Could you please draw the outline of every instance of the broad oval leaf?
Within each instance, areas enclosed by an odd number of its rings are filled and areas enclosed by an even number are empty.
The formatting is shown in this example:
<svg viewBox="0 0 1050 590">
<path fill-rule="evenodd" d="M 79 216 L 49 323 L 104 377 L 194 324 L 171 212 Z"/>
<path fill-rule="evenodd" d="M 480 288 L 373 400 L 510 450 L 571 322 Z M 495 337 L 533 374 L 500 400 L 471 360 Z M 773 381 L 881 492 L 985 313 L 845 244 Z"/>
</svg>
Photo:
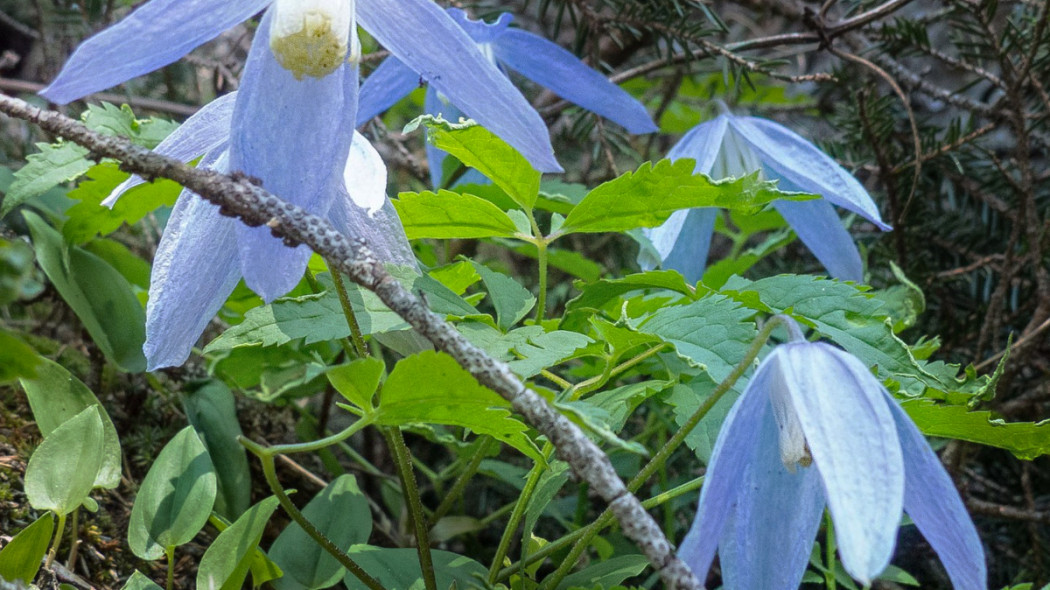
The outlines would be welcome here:
<svg viewBox="0 0 1050 590">
<path fill-rule="evenodd" d="M 181 397 L 187 418 L 205 444 L 217 474 L 217 492 L 215 511 L 225 518 L 231 520 L 238 518 L 250 505 L 251 484 L 248 460 L 245 449 L 237 440 L 242 433 L 237 417 L 233 394 L 225 384 L 216 380 L 211 380 L 187 391 Z"/>
<path fill-rule="evenodd" d="M 155 583 L 142 573 L 136 570 L 122 588 L 122 590 L 162 590 L 160 586 Z"/>
<path fill-rule="evenodd" d="M 422 577 L 417 551 L 413 549 L 400 549 L 382 548 L 366 545 L 354 545 L 349 552 L 351 557 L 367 572 L 379 581 L 385 590 L 415 590 L 422 587 L 421 581 Z M 432 550 L 432 555 L 438 589 L 445 589 L 455 587 L 459 590 L 488 589 L 485 579 L 487 572 L 483 566 L 470 558 L 446 551 Z M 368 590 L 367 586 L 348 572 L 344 579 L 344 584 L 351 590 Z"/>
<path fill-rule="evenodd" d="M 92 406 L 83 410 L 53 430 L 36 449 L 29 461 L 25 476 L 25 490 L 31 506 L 39 510 L 51 510 L 60 515 L 65 515 L 81 505 L 91 491 L 103 461 L 104 430 L 98 407 Z"/>
<path fill-rule="evenodd" d="M 197 577 L 197 588 L 206 589 L 239 590 L 242 586 L 251 565 L 254 552 L 260 541 L 267 523 L 278 505 L 277 497 L 270 496 L 246 511 L 231 525 L 219 534 L 209 547 L 200 561 Z"/>
<path fill-rule="evenodd" d="M 217 490 L 216 477 L 213 465 L 205 447 L 191 426 L 186 426 L 162 450 L 144 479 L 131 512 L 128 535 L 129 544 L 133 552 L 142 559 L 153 560 L 162 556 L 166 548 L 181 545 L 189 541 L 203 528 L 213 507 Z"/>
<path fill-rule="evenodd" d="M 372 519 L 368 503 L 352 475 L 346 474 L 335 479 L 307 504 L 302 514 L 337 546 L 345 549 L 355 544 L 367 541 L 372 532 Z M 284 571 L 284 576 L 271 582 L 277 590 L 311 589 L 326 588 L 336 583 L 345 573 L 345 568 L 308 536 L 302 528 L 293 521 L 278 537 L 269 550 L 270 558 Z"/>
<path fill-rule="evenodd" d="M 97 407 L 103 424 L 104 437 L 103 448 L 103 461 L 93 486 L 111 489 L 119 485 L 121 477 L 121 453 L 118 435 L 112 421 L 90 389 L 62 366 L 47 359 L 41 359 L 37 369 L 37 375 L 34 379 L 22 378 L 20 382 L 26 394 L 36 422 L 45 438 L 60 425 L 88 407 Z"/>
<path fill-rule="evenodd" d="M 53 513 L 49 511 L 18 533 L 0 552 L 0 580 L 15 581 L 21 580 L 27 584 L 34 580 L 41 565 L 41 561 L 46 553 L 53 534 L 54 524 Z"/>
</svg>

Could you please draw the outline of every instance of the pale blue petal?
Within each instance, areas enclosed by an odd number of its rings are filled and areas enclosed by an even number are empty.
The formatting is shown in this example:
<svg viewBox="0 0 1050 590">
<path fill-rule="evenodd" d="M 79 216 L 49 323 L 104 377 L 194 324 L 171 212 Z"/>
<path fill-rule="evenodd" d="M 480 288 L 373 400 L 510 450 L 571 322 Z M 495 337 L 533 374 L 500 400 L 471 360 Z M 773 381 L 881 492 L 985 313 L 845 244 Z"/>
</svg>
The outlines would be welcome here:
<svg viewBox="0 0 1050 590">
<path fill-rule="evenodd" d="M 352 137 L 356 111 L 357 82 L 356 67 L 348 63 L 322 79 L 307 77 L 297 80 L 275 60 L 268 46 L 268 34 L 272 11 L 268 11 L 261 23 L 247 61 L 234 111 L 230 146 L 231 168 L 260 179 L 265 188 L 279 197 L 316 215 L 326 214 L 336 194 L 326 189 L 330 175 L 335 174 L 341 177 Z M 307 247 L 288 248 L 265 227 L 251 228 L 242 225 L 238 230 L 238 246 L 245 283 L 268 302 L 292 289 L 300 280 L 310 253 Z"/>
<path fill-rule="evenodd" d="M 661 268 L 677 270 L 691 283 L 695 283 L 701 279 L 705 270 L 718 209 L 714 208 L 697 208 L 686 211 L 679 211 L 674 214 L 686 213 L 681 228 L 669 252 L 662 261 Z M 660 233 L 667 224 L 651 231 L 661 243 L 658 249 L 665 246 L 665 237 Z"/>
<path fill-rule="evenodd" d="M 693 173 L 709 174 L 713 168 L 722 146 L 728 125 L 728 115 L 720 115 L 714 119 L 697 125 L 684 135 L 680 141 L 668 151 L 667 158 L 673 161 L 685 158 L 693 159 L 697 162 Z"/>
<path fill-rule="evenodd" d="M 730 410 L 716 439 L 700 496 L 697 513 L 691 527 L 678 548 L 678 555 L 693 571 L 700 580 L 705 579 L 731 513 L 736 507 L 742 488 L 745 466 L 753 460 L 757 452 L 768 452 L 770 449 L 759 449 L 756 445 L 760 427 L 769 408 L 768 398 L 769 372 L 763 365 L 758 370 L 744 392 Z"/>
<path fill-rule="evenodd" d="M 902 447 L 906 474 L 904 508 L 941 559 L 956 590 L 985 590 L 987 586 L 987 571 L 984 551 L 976 529 L 951 479 L 919 430 L 895 400 L 889 399 L 888 403 L 893 414 Z"/>
<path fill-rule="evenodd" d="M 214 151 L 222 152 L 227 150 L 225 145 L 229 138 L 233 110 L 237 92 L 232 92 L 216 99 L 201 108 L 153 149 L 157 153 L 186 162 L 190 161 L 206 153 Z M 101 204 L 111 208 L 124 192 L 147 181 L 136 175 L 132 175 L 129 179 L 117 186 Z"/>
<path fill-rule="evenodd" d="M 491 43 L 497 40 L 507 30 L 509 25 L 513 20 L 513 15 L 509 13 L 501 13 L 494 23 L 488 23 L 482 20 L 476 20 L 469 18 L 464 10 L 457 8 L 447 8 L 447 12 L 458 25 L 477 43 Z"/>
<path fill-rule="evenodd" d="M 219 215 L 218 208 L 185 189 L 179 198 L 168 221 L 153 263 L 146 314 L 146 341 L 143 348 L 150 371 L 183 364 L 207 325 L 221 307 L 240 279 L 240 270 L 236 254 L 235 227 L 240 223 L 232 218 Z M 222 158 L 211 154 L 202 162 L 202 166 L 227 171 Z"/>
<path fill-rule="evenodd" d="M 385 111 L 421 85 L 422 79 L 418 74 L 395 57 L 391 56 L 384 60 L 377 69 L 366 78 L 361 88 L 356 122 L 356 126 L 361 126 L 374 117 Z"/>
<path fill-rule="evenodd" d="M 733 589 L 770 590 L 797 590 L 806 569 L 825 504 L 820 477 L 814 468 L 802 468 L 791 474 L 784 466 L 777 452 L 778 436 L 777 424 L 770 410 L 763 416 L 757 439 L 752 443 L 759 449 L 747 464 L 735 510 L 718 546 L 724 587 Z"/>
<path fill-rule="evenodd" d="M 400 220 L 390 201 L 386 200 L 382 207 L 371 216 L 363 209 L 354 204 L 344 190 L 342 195 L 335 201 L 328 215 L 333 226 L 342 234 L 354 239 L 363 239 L 380 261 L 416 267 L 417 262 L 407 239 Z"/>
<path fill-rule="evenodd" d="M 83 42 L 68 60 L 56 79 L 39 94 L 54 102 L 64 104 L 88 94 L 108 88 L 172 63 L 198 46 L 210 40 L 264 8 L 272 0 L 150 0 L 119 22 Z"/>
<path fill-rule="evenodd" d="M 807 140 L 790 130 L 772 121 L 754 117 L 730 117 L 730 123 L 736 131 L 742 135 L 751 147 L 761 155 L 763 165 L 779 176 L 790 181 L 804 191 L 818 194 L 837 205 L 857 213 L 884 230 L 892 229 L 889 225 L 883 222 L 876 206 L 865 189 L 854 177 L 831 158 Z"/>
<path fill-rule="evenodd" d="M 539 171 L 560 173 L 562 169 L 555 159 L 547 130 L 542 119 L 523 96 L 497 68 L 482 55 L 476 44 L 442 9 L 429 0 L 357 0 L 359 22 L 381 43 L 465 113 L 521 152 Z"/>
<path fill-rule="evenodd" d="M 831 204 L 824 199 L 808 201 L 774 201 L 773 205 L 795 231 L 799 238 L 825 267 L 831 276 L 837 279 L 859 282 L 863 281 L 863 264 L 858 250 L 848 231 L 844 228 L 838 215 Z"/>
<path fill-rule="evenodd" d="M 508 29 L 491 43 L 497 59 L 529 79 L 549 89 L 563 98 L 619 124 L 632 133 L 638 134 L 655 132 L 659 130 L 642 104 L 621 88 L 581 61 L 575 55 L 556 44 L 534 34 L 518 29 Z"/>
<path fill-rule="evenodd" d="M 886 403 L 884 388 L 860 361 L 847 353 L 823 343 L 798 342 L 781 345 L 774 351 L 779 371 L 777 387 L 785 388 L 796 412 L 813 458 L 813 469 L 818 470 L 823 482 L 844 569 L 866 585 L 885 568 L 891 558 L 903 507 L 904 471 L 901 449 L 892 415 Z"/>
</svg>

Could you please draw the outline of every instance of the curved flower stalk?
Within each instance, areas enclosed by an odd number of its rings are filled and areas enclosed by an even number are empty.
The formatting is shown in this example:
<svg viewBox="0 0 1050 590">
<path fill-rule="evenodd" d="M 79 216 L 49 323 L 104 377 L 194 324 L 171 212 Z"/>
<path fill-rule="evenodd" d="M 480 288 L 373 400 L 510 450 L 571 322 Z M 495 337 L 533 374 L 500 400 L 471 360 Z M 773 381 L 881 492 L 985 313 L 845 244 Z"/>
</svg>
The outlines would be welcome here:
<svg viewBox="0 0 1050 590">
<path fill-rule="evenodd" d="M 147 308 L 145 353 L 149 370 L 183 364 L 210 320 L 219 310 L 242 277 L 239 261 L 239 221 L 220 215 L 218 208 L 185 189 L 178 198 L 158 248 L 152 271 Z M 415 266 L 415 258 L 396 213 L 386 195 L 387 170 L 379 155 L 365 138 L 356 132 L 353 141 L 342 158 L 323 189 L 332 204 L 327 213 L 328 220 L 343 234 L 365 240 L 380 259 L 403 265 Z M 156 152 L 186 161 L 202 157 L 199 166 L 223 172 L 230 170 L 230 135 L 236 97 L 234 93 L 219 98 L 205 106 L 156 147 Z M 145 181 L 134 175 L 115 189 L 102 204 L 112 206 L 127 190 Z"/>
<path fill-rule="evenodd" d="M 642 104 L 598 72 L 586 65 L 570 52 L 550 41 L 532 33 L 509 26 L 514 17 L 503 12 L 493 24 L 470 19 L 462 9 L 448 8 L 448 14 L 477 45 L 482 54 L 503 71 L 513 70 L 569 101 L 615 122 L 634 134 L 650 133 L 658 130 Z M 394 56 L 386 60 L 364 81 L 356 124 L 361 125 L 392 106 L 427 79 L 410 65 Z M 462 116 L 470 117 L 489 127 L 472 112 L 470 106 L 442 92 L 437 85 L 431 84 L 426 92 L 425 111 L 454 122 Z M 440 185 L 444 151 L 427 146 L 433 185 Z M 515 145 L 495 129 L 489 129 Z"/>
<path fill-rule="evenodd" d="M 725 113 L 690 130 L 668 153 L 668 159 L 692 158 L 696 160 L 695 172 L 707 174 L 716 179 L 747 174 L 760 170 L 766 178 L 778 180 L 780 189 L 817 194 L 823 199 L 808 201 L 776 201 L 772 204 L 834 278 L 860 282 L 863 277 L 863 265 L 857 248 L 832 206 L 836 205 L 858 214 L 885 231 L 893 229 L 882 220 L 876 206 L 863 186 L 844 169 L 810 142 L 778 123 L 757 117 L 740 117 Z M 643 230 L 652 242 L 659 256 L 658 260 L 645 250 L 639 255 L 639 264 L 648 270 L 657 266 L 678 270 L 690 281 L 699 281 L 705 268 L 717 210 L 712 208 L 676 211 L 661 227 Z"/>
<path fill-rule="evenodd" d="M 983 549 L 974 526 L 948 474 L 915 425 L 865 365 L 850 354 L 823 343 L 802 341 L 797 325 L 791 324 L 797 341 L 780 345 L 765 359 L 727 417 L 715 445 L 693 525 L 682 542 L 678 555 L 703 579 L 718 551 L 724 586 L 733 590 L 796 590 L 804 574 L 825 505 L 831 514 L 843 567 L 865 586 L 889 564 L 903 508 L 938 554 L 957 590 L 985 590 L 987 577 Z"/>
</svg>

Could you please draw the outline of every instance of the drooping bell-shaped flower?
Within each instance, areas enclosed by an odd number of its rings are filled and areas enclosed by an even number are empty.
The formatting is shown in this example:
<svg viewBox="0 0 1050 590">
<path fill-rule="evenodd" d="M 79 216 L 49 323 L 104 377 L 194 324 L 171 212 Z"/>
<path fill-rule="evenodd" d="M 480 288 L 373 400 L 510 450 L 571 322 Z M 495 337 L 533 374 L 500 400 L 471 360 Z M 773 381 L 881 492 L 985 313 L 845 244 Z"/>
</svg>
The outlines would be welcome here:
<svg viewBox="0 0 1050 590">
<path fill-rule="evenodd" d="M 695 519 L 677 553 L 702 580 L 718 552 L 724 588 L 735 590 L 796 590 L 802 580 L 825 507 L 830 511 L 843 568 L 866 586 L 887 567 L 893 551 L 902 511 L 908 514 L 941 559 L 956 590 L 985 590 L 987 577 L 983 550 L 976 530 L 948 474 L 913 422 L 866 366 L 855 357 L 826 343 L 802 341 L 797 326 L 791 325 L 798 340 L 776 347 L 760 366 L 726 418 L 713 449 Z"/>
<path fill-rule="evenodd" d="M 513 70 L 569 101 L 619 124 L 632 133 L 650 133 L 658 130 L 642 104 L 598 72 L 586 65 L 570 52 L 543 37 L 509 26 L 513 19 L 511 14 L 503 12 L 493 24 L 470 19 L 462 9 L 449 8 L 448 13 L 476 44 L 480 52 L 503 71 Z M 362 87 L 357 123 L 361 125 L 392 106 L 423 82 L 432 82 L 429 77 L 393 55 L 386 59 L 365 81 Z M 426 94 L 424 107 L 427 113 L 437 115 L 454 122 L 465 116 L 474 119 L 514 145 L 510 140 L 491 127 L 471 106 L 441 92 L 437 84 L 430 83 Z M 428 158 L 435 187 L 440 183 L 445 152 L 428 145 Z M 519 116 L 517 113 L 505 113 L 501 116 Z"/>
<path fill-rule="evenodd" d="M 773 205 L 833 277 L 844 280 L 862 281 L 863 265 L 856 246 L 832 205 L 838 206 L 862 216 L 881 230 L 892 229 L 882 219 L 871 197 L 857 180 L 832 159 L 807 140 L 778 123 L 757 117 L 745 117 L 724 113 L 714 119 L 694 127 L 666 155 L 671 160 L 690 158 L 696 160 L 695 172 L 707 174 L 713 178 L 737 177 L 759 171 L 768 179 L 778 180 L 780 189 L 817 194 L 821 199 L 806 201 L 774 201 Z M 644 230 L 655 248 L 657 257 L 643 249 L 639 256 L 639 264 L 647 270 L 658 266 L 678 270 L 690 281 L 699 280 L 705 268 L 717 211 L 714 207 L 676 211 L 662 226 Z"/>
<path fill-rule="evenodd" d="M 176 202 L 157 251 L 152 271 L 147 309 L 145 353 L 149 370 L 182 364 L 212 317 L 218 312 L 242 276 L 238 254 L 241 222 L 219 215 L 218 208 L 185 189 Z M 386 168 L 379 155 L 364 137 L 357 134 L 342 158 L 333 163 L 333 172 L 323 188 L 331 204 L 326 217 L 341 234 L 364 240 L 380 259 L 400 265 L 415 265 L 415 258 L 396 213 L 386 195 Z M 186 161 L 201 158 L 199 166 L 223 172 L 230 171 L 230 131 L 237 96 L 233 93 L 219 98 L 200 110 L 156 147 L 158 153 Z M 110 207 L 128 190 L 145 181 L 135 175 L 117 187 L 103 203 Z"/>
</svg>

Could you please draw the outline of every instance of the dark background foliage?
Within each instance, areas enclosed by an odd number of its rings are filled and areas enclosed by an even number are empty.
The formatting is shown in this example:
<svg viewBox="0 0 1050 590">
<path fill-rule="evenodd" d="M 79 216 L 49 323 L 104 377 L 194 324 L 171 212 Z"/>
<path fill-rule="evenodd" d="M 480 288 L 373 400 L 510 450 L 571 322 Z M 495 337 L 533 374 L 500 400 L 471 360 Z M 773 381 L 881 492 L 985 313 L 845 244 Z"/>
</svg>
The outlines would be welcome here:
<svg viewBox="0 0 1050 590">
<path fill-rule="evenodd" d="M 818 142 L 866 185 L 895 231 L 882 235 L 864 223 L 854 223 L 854 232 L 866 250 L 870 283 L 877 288 L 900 282 L 891 265 L 926 294 L 927 310 L 904 337 L 911 342 L 923 334 L 940 338 L 939 358 L 989 371 L 1012 342 L 1009 362 L 995 399 L 985 405 L 1009 420 L 1039 421 L 1050 414 L 1050 132 L 1050 40 L 1047 1 L 889 0 L 883 2 L 750 0 L 701 2 L 688 0 L 527 0 L 459 3 L 481 18 L 512 11 L 519 25 L 541 33 L 580 54 L 643 99 L 662 127 L 660 135 L 633 137 L 539 88 L 525 88 L 552 128 L 558 154 L 570 172 L 566 180 L 593 185 L 648 160 L 659 159 L 687 128 L 712 115 L 716 98 L 735 110 L 779 120 Z M 1001 451 L 952 442 L 944 455 L 988 545 L 992 587 L 1018 581 L 1050 582 L 1050 489 L 1045 460 L 1022 462 Z M 0 90 L 32 93 L 52 79 L 76 43 L 125 14 L 129 0 L 0 0 Z M 132 104 L 136 112 L 180 119 L 211 98 L 235 88 L 253 25 L 241 25 L 169 67 L 94 98 Z M 428 176 L 419 138 L 401 135 L 398 121 L 376 121 L 365 128 L 392 168 L 392 181 L 402 189 L 422 187 Z M 633 267 L 636 246 L 627 239 L 603 235 L 576 239 L 572 245 L 616 274 Z M 0 129 L 0 165 L 16 169 L 38 141 L 48 141 L 39 131 L 5 120 Z M 62 333 L 70 312 L 57 309 L 26 314 L 20 327 L 70 341 L 79 335 Z M 793 246 L 764 261 L 760 271 L 821 271 L 801 248 Z M 896 562 L 913 572 L 938 567 L 921 539 L 904 538 Z M 116 399 L 131 416 L 142 415 L 142 398 L 151 388 L 139 378 L 122 378 Z M 127 236 L 136 250 L 147 256 L 155 248 L 157 233 L 146 229 Z M 108 377 L 97 366 L 85 368 L 91 386 Z M 555 302 L 567 299 L 569 281 L 556 279 Z M 501 262 L 530 273 L 528 260 L 509 258 Z M 149 440 L 162 424 L 149 424 L 137 434 Z M 177 383 L 194 375 L 192 368 L 166 377 Z M 473 251 L 475 244 L 453 243 L 451 250 Z M 366 57 L 366 71 L 379 61 L 381 54 Z M 687 524 L 689 513 L 673 520 Z"/>
</svg>

